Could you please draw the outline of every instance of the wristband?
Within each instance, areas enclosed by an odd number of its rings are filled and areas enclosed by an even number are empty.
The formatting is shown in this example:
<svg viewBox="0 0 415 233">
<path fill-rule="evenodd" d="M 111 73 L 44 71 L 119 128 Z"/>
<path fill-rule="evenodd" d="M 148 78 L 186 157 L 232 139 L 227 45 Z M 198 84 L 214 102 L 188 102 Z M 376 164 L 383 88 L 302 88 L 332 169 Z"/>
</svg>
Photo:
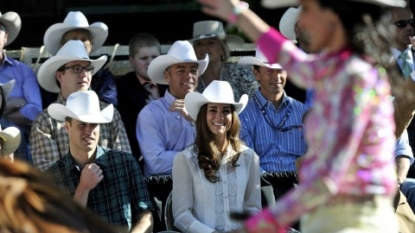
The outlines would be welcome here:
<svg viewBox="0 0 415 233">
<path fill-rule="evenodd" d="M 243 11 L 249 8 L 249 4 L 247 2 L 241 1 L 240 1 L 237 6 L 234 7 L 233 10 L 232 14 L 229 16 L 228 21 L 231 24 L 235 24 L 237 21 L 238 17 L 242 12 Z"/>
<path fill-rule="evenodd" d="M 260 213 L 248 219 L 245 223 L 245 228 L 247 232 L 252 233 L 272 232 L 277 233 L 282 233 L 286 232 L 284 227 L 281 226 L 276 220 L 274 215 L 272 215 L 268 208 L 264 210 Z"/>
</svg>

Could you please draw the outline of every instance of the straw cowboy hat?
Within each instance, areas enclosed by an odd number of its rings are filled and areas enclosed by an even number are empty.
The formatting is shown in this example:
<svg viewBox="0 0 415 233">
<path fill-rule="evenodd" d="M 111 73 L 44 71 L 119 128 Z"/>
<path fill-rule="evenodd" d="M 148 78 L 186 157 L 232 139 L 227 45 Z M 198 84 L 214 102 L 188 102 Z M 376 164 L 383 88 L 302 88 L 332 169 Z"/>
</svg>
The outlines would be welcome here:
<svg viewBox="0 0 415 233">
<path fill-rule="evenodd" d="M 233 35 L 226 35 L 222 22 L 213 20 L 208 20 L 206 21 L 201 21 L 194 23 L 193 30 L 193 37 L 190 41 L 193 43 L 195 41 L 203 39 L 212 38 L 216 38 L 223 39 L 228 46 L 230 50 L 234 49 L 239 48 L 244 44 L 244 40 L 241 37 Z"/>
<path fill-rule="evenodd" d="M 21 140 L 21 134 L 18 128 L 14 127 L 9 127 L 3 130 L 2 129 L 0 125 L 0 138 L 2 138 L 4 142 L 1 148 L 1 152 L 0 155 L 3 156 L 7 156 L 15 152 L 15 150 L 19 147 Z"/>
<path fill-rule="evenodd" d="M 242 57 L 238 60 L 238 64 L 243 65 L 254 65 L 266 67 L 273 69 L 283 69 L 283 68 L 280 64 L 276 63 L 272 64 L 269 64 L 267 59 L 259 49 L 258 47 L 256 50 L 255 57 L 249 56 Z"/>
<path fill-rule="evenodd" d="M 60 49 L 56 55 L 50 58 L 43 63 L 40 67 L 38 73 L 38 81 L 41 87 L 50 92 L 59 93 L 61 89 L 57 86 L 55 75 L 57 70 L 63 65 L 72 61 L 89 61 L 94 68 L 93 75 L 104 65 L 107 59 L 107 56 L 102 56 L 95 60 L 90 59 L 87 52 L 85 47 L 82 41 L 78 40 L 70 40 Z"/>
<path fill-rule="evenodd" d="M 299 5 L 299 0 L 262 0 L 261 5 L 266 8 L 280 8 L 284 7 L 291 6 Z M 405 7 L 406 5 L 406 1 L 404 0 L 349 0 L 352 1 L 359 1 L 359 2 L 371 4 L 383 6 L 398 7 Z M 339 1 L 337 0 L 332 0 L 335 1 Z"/>
<path fill-rule="evenodd" d="M 4 97 L 7 101 L 7 99 L 11 93 L 13 89 L 16 82 L 15 79 L 13 79 L 11 80 L 6 83 L 0 83 L 0 86 Z"/>
<path fill-rule="evenodd" d="M 294 42 L 297 42 L 297 39 L 295 31 L 295 25 L 298 20 L 301 10 L 300 6 L 299 8 L 289 7 L 291 8 L 287 9 L 281 18 L 279 24 L 279 30 L 281 33 L 283 35 L 288 39 Z"/>
<path fill-rule="evenodd" d="M 99 99 L 95 91 L 78 91 L 69 95 L 65 105 L 57 103 L 54 103 L 49 106 L 47 110 L 49 115 L 54 119 L 60 121 L 65 121 L 65 118 L 68 117 L 87 123 L 108 123 L 112 121 L 114 109 L 113 105 L 111 104 L 106 107 L 102 110 L 100 110 L 100 104 Z"/>
<path fill-rule="evenodd" d="M 107 25 L 101 22 L 97 22 L 89 24 L 87 19 L 83 13 L 79 11 L 70 11 L 67 15 L 63 22 L 54 24 L 47 29 L 43 39 L 45 48 L 51 55 L 55 55 L 61 46 L 60 42 L 63 35 L 67 32 L 74 29 L 83 29 L 87 30 L 91 33 L 93 41 L 92 46 L 91 52 L 93 52 L 100 48 L 104 43 L 107 38 L 108 34 L 108 29 Z"/>
<path fill-rule="evenodd" d="M 213 103 L 230 104 L 234 106 L 237 114 L 241 113 L 246 106 L 248 101 L 248 94 L 243 94 L 240 99 L 239 102 L 235 102 L 232 88 L 229 83 L 230 82 L 224 81 L 214 80 L 205 89 L 202 94 L 197 92 L 192 92 L 188 93 L 185 97 L 185 106 L 189 114 L 192 119 L 196 120 L 198 114 L 201 107 L 205 104 L 209 103 Z"/>
<path fill-rule="evenodd" d="M 20 31 L 21 27 L 21 19 L 19 15 L 15 12 L 10 11 L 2 15 L 0 11 L 0 24 L 4 25 L 5 28 L 8 35 L 7 41 L 4 46 L 6 46 L 14 41 L 17 37 Z"/>
<path fill-rule="evenodd" d="M 167 81 L 165 79 L 164 73 L 167 68 L 175 64 L 184 63 L 198 63 L 198 76 L 202 75 L 206 69 L 209 61 L 209 57 L 207 56 L 202 60 L 197 60 L 195 52 L 191 44 L 187 41 L 176 41 L 170 48 L 167 54 L 159 56 L 152 61 L 149 65 L 148 70 L 148 75 L 151 80 L 159 84 L 163 84 L 168 85 Z"/>
</svg>

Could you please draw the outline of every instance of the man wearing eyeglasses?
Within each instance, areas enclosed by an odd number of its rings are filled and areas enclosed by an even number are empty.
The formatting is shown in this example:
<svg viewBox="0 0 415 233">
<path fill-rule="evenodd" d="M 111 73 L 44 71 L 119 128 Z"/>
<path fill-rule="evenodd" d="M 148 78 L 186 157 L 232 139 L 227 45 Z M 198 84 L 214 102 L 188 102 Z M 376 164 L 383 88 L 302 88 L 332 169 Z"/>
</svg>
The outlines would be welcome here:
<svg viewBox="0 0 415 233">
<path fill-rule="evenodd" d="M 46 91 L 59 93 L 56 103 L 65 104 L 69 95 L 78 91 L 85 91 L 90 89 L 92 75 L 102 68 L 108 57 L 103 56 L 95 60 L 90 59 L 87 51 L 82 41 L 78 40 L 70 40 L 58 51 L 56 55 L 49 58 L 46 62 L 42 64 L 38 72 L 38 82 Z M 69 151 L 69 139 L 62 122 L 52 119 L 45 109 L 33 122 L 30 135 L 31 151 L 34 166 L 41 170 L 46 170 L 53 164 Z M 131 153 L 130 145 L 119 112 L 114 109 L 113 118 L 111 123 L 102 125 L 100 129 L 100 136 L 99 145 L 102 147 Z M 100 108 L 102 109 L 109 104 L 100 101 Z"/>
</svg>

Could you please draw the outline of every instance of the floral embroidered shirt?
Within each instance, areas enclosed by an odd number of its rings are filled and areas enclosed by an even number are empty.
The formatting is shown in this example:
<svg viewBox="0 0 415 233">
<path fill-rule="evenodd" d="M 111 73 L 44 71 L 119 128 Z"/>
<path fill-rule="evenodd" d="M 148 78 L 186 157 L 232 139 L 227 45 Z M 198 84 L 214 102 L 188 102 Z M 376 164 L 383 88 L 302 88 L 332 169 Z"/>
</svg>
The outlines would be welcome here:
<svg viewBox="0 0 415 233">
<path fill-rule="evenodd" d="M 314 105 L 305 122 L 305 132 L 308 145 L 308 151 L 304 157 L 299 174 L 300 185 L 282 198 L 270 210 L 280 224 L 287 225 L 297 219 L 302 214 L 329 201 L 337 196 L 356 196 L 375 195 L 394 196 L 397 188 L 394 161 L 394 151 L 396 140 L 390 89 L 385 70 L 375 67 L 356 55 L 346 48 L 333 54 L 323 53 L 317 56 L 307 55 L 273 29 L 269 31 L 261 36 L 258 42 L 259 47 L 271 63 L 278 61 L 288 72 L 292 81 L 303 88 L 312 87 L 316 90 Z"/>
</svg>

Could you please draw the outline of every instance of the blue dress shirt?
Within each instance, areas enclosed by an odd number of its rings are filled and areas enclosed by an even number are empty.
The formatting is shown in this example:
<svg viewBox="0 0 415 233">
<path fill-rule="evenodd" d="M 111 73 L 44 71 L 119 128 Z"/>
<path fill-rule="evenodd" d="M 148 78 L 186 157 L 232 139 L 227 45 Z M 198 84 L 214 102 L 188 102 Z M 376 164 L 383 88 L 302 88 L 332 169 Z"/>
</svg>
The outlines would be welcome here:
<svg viewBox="0 0 415 233">
<path fill-rule="evenodd" d="M 10 98 L 22 98 L 26 100 L 26 105 L 20 109 L 20 113 L 25 117 L 33 121 L 36 117 L 42 110 L 42 101 L 40 93 L 40 89 L 38 84 L 36 75 L 30 67 L 25 64 L 14 59 L 7 57 L 4 52 L 3 54 L 5 57 L 3 64 L 1 64 L 0 69 L 0 83 L 5 83 L 15 78 L 16 83 L 9 97 Z"/>
<path fill-rule="evenodd" d="M 278 109 L 259 92 L 258 90 L 254 97 L 250 99 L 246 108 L 240 115 L 241 125 L 241 139 L 259 155 L 261 170 L 267 172 L 291 172 L 296 170 L 295 164 L 295 160 L 306 152 L 306 144 L 304 136 L 304 130 L 302 122 L 302 118 L 304 114 L 308 109 L 306 105 L 288 96 L 284 93 L 283 100 Z"/>
<path fill-rule="evenodd" d="M 154 101 L 152 101 L 142 109 L 137 118 L 136 130 L 137 138 L 144 160 L 144 173 L 146 177 L 164 175 L 171 175 L 173 166 L 174 159 L 177 153 L 183 150 L 194 143 L 195 139 L 195 130 L 192 123 L 188 121 L 177 112 L 171 112 L 169 109 L 175 99 L 167 89 L 164 97 Z"/>
</svg>

